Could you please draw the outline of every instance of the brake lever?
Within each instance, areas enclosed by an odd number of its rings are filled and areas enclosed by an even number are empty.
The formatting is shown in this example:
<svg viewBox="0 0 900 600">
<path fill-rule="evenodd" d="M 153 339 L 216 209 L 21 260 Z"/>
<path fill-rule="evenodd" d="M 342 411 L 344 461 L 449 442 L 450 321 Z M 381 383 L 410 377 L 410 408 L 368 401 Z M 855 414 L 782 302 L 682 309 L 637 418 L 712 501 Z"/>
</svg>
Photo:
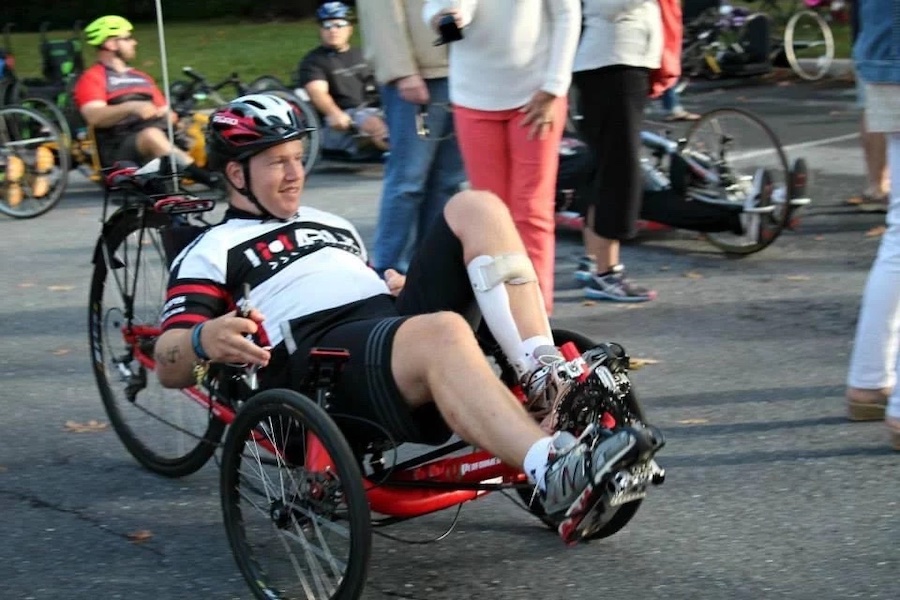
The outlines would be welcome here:
<svg viewBox="0 0 900 600">
<path fill-rule="evenodd" d="M 240 376 L 251 391 L 256 391 L 259 386 L 257 374 L 260 367 L 256 362 L 252 364 L 247 364 L 244 368 L 244 373 Z M 251 288 L 250 284 L 245 282 L 243 285 L 243 302 L 237 313 L 242 318 L 250 319 L 250 315 L 253 309 L 249 301 Z M 252 334 L 247 334 L 247 339 L 255 344 L 257 343 Z"/>
</svg>

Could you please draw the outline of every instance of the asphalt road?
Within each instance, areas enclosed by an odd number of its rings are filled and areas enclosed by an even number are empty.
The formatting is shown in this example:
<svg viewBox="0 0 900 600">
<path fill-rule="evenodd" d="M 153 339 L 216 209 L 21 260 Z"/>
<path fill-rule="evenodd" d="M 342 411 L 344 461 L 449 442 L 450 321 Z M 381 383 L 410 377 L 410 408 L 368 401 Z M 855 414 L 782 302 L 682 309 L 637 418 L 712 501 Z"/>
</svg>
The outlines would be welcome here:
<svg viewBox="0 0 900 600">
<path fill-rule="evenodd" d="M 652 421 L 666 430 L 669 442 L 659 458 L 670 475 L 625 530 L 605 541 L 567 549 L 534 519 L 497 494 L 464 506 L 454 533 L 438 544 L 408 545 L 376 537 L 366 598 L 460 599 L 465 598 L 623 598 L 680 600 L 897 598 L 900 567 L 900 467 L 880 424 L 850 424 L 844 420 L 843 385 L 860 295 L 879 238 L 867 234 L 884 216 L 857 213 L 841 203 L 862 187 L 862 161 L 855 133 L 859 116 L 847 86 L 769 85 L 690 89 L 684 103 L 695 110 L 730 104 L 756 110 L 775 128 L 793 157 L 806 156 L 813 168 L 812 204 L 796 232 L 788 232 L 766 251 L 740 260 L 728 259 L 691 233 L 649 234 L 623 250 L 633 277 L 659 290 L 659 300 L 638 307 L 584 303 L 570 275 L 578 238 L 560 236 L 555 325 L 623 343 L 632 355 L 652 361 L 632 376 Z M 184 480 L 163 480 L 140 469 L 109 428 L 76 434 L 65 423 L 106 422 L 89 366 L 85 321 L 91 251 L 100 226 L 98 192 L 84 181 L 51 213 L 33 221 L 0 220 L 0 320 L 0 423 L 0 600 L 227 599 L 250 597 L 229 552 L 221 521 L 215 464 Z M 370 240 L 380 185 L 379 170 L 316 172 L 304 201 L 351 217 Z M 419 540 L 438 536 L 453 521 L 451 510 L 400 526 L 392 533 Z M 150 533 L 140 544 L 128 538 L 141 530 Z"/>
</svg>

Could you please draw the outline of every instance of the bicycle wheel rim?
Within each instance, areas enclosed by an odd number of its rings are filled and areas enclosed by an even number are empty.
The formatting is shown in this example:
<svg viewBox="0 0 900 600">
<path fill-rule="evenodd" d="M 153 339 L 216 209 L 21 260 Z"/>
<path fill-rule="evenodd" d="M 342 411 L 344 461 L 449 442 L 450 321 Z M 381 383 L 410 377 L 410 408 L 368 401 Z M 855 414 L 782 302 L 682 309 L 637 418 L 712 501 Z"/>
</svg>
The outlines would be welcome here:
<svg viewBox="0 0 900 600">
<path fill-rule="evenodd" d="M 813 81 L 820 79 L 828 73 L 834 58 L 835 46 L 832 30 L 826 21 L 817 13 L 810 11 L 802 11 L 793 15 L 786 26 L 784 40 L 786 58 L 793 71 L 802 79 Z"/>
<path fill-rule="evenodd" d="M 69 150 L 59 130 L 49 119 L 39 112 L 19 106 L 0 107 L 0 212 L 15 218 L 25 219 L 39 216 L 50 210 L 59 202 L 66 188 L 70 161 Z"/>
<path fill-rule="evenodd" d="M 761 215 L 760 235 L 755 241 L 730 232 L 707 233 L 706 238 L 710 243 L 729 254 L 740 255 L 750 254 L 764 249 L 778 237 L 789 220 L 788 192 L 790 179 L 787 160 L 779 140 L 772 130 L 754 114 L 741 109 L 723 108 L 705 113 L 688 131 L 684 151 L 715 157 L 726 151 L 727 174 L 720 183 L 709 183 L 701 179 L 688 181 L 688 196 L 696 200 L 710 199 L 728 207 L 733 205 L 738 212 L 743 205 L 749 185 L 757 169 L 764 168 L 769 170 L 774 189 L 773 198 L 781 201 L 771 213 Z"/>
<path fill-rule="evenodd" d="M 161 231 L 169 222 L 168 217 L 153 213 L 142 215 L 136 210 L 118 212 L 110 221 L 114 224 L 103 233 L 95 254 L 88 323 L 92 355 L 92 364 L 102 401 L 115 431 L 129 452 L 144 467 L 163 476 L 178 477 L 192 473 L 202 467 L 214 453 L 225 425 L 211 416 L 208 409 L 190 400 L 179 390 L 164 390 L 152 371 L 141 364 L 134 355 L 133 346 L 139 343 L 151 357 L 155 336 L 138 336 L 133 344 L 124 337 L 129 327 L 158 327 L 168 280 L 168 271 Z"/>
</svg>

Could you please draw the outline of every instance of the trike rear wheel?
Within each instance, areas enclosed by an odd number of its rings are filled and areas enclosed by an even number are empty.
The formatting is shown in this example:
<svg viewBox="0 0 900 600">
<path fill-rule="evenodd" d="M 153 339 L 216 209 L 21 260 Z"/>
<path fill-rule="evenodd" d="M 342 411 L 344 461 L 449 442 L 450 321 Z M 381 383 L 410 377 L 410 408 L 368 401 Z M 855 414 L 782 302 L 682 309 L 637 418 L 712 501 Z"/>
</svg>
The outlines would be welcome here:
<svg viewBox="0 0 900 600">
<path fill-rule="evenodd" d="M 371 526 L 369 509 L 358 462 L 342 433 L 325 411 L 307 397 L 288 389 L 273 389 L 255 395 L 242 406 L 228 431 L 223 449 L 220 490 L 226 531 L 232 552 L 239 568 L 255 597 L 263 600 L 304 598 L 354 600 L 361 596 L 365 583 L 371 547 Z"/>
<path fill-rule="evenodd" d="M 208 409 L 187 398 L 182 391 L 165 389 L 159 383 L 147 359 L 152 359 L 157 330 L 164 303 L 168 279 L 168 264 L 163 240 L 164 230 L 171 225 L 169 216 L 130 208 L 114 214 L 104 229 L 95 251 L 93 277 L 90 290 L 88 323 L 92 365 L 103 404 L 114 430 L 130 454 L 148 470 L 169 477 L 181 477 L 199 470 L 214 453 L 224 431 L 224 423 L 213 416 Z"/>
<path fill-rule="evenodd" d="M 639 499 L 621 505 L 607 522 L 595 531 L 588 533 L 582 540 L 586 541 L 600 539 L 611 536 L 626 526 L 635 515 L 643 500 Z M 559 522 L 547 515 L 539 501 L 534 495 L 532 486 L 519 486 L 516 490 L 520 498 L 532 514 L 539 518 L 542 522 L 552 529 L 557 530 Z M 643 421 L 645 417 L 635 394 L 632 388 L 625 397 L 618 414 L 613 415 L 619 423 L 636 419 Z M 595 347 L 596 343 L 588 337 L 573 331 L 557 329 L 553 331 L 554 340 L 558 346 L 568 342 L 573 342 L 580 352 Z"/>
</svg>

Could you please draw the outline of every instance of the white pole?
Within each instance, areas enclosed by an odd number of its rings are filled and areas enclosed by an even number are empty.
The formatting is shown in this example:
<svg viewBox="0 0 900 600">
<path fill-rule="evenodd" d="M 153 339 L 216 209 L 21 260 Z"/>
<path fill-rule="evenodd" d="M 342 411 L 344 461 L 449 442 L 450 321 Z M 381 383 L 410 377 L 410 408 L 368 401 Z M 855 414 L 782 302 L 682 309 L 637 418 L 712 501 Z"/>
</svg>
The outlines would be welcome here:
<svg viewBox="0 0 900 600">
<path fill-rule="evenodd" d="M 170 111 L 172 109 L 167 61 L 167 54 L 164 31 L 163 21 L 162 0 L 155 0 L 156 13 L 162 72 L 163 91 L 166 103 Z M 167 126 L 167 134 L 172 152 L 170 156 L 170 164 L 173 168 L 172 180 L 173 190 L 177 189 L 178 179 L 174 168 L 176 165 L 175 156 L 174 133 L 172 121 L 168 116 L 166 120 Z"/>
</svg>

